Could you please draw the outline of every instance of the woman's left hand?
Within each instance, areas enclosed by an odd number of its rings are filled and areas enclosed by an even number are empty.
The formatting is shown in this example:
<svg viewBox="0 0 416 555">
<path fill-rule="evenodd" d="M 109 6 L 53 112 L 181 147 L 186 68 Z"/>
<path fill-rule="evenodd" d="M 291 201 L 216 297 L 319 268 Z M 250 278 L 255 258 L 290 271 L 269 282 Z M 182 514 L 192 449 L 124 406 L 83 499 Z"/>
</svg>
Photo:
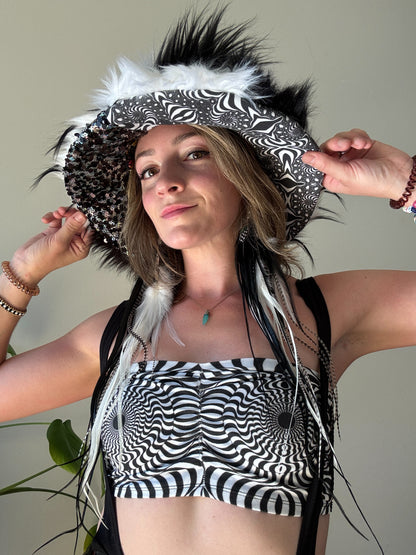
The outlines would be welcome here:
<svg viewBox="0 0 416 555">
<path fill-rule="evenodd" d="M 303 155 L 303 161 L 324 173 L 323 186 L 331 192 L 353 195 L 370 196 L 396 199 L 400 198 L 408 182 L 413 165 L 412 158 L 404 152 L 391 146 L 371 139 L 366 132 L 358 129 L 354 129 L 350 131 L 338 133 L 321 145 L 321 152 L 308 152 Z"/>
</svg>

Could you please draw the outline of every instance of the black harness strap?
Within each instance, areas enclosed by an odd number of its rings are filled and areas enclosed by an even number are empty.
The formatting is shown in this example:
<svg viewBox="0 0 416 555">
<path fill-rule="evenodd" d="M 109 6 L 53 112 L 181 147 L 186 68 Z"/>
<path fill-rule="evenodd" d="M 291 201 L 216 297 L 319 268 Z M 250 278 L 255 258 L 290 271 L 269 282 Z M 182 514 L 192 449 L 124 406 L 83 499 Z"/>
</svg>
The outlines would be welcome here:
<svg viewBox="0 0 416 555">
<path fill-rule="evenodd" d="M 123 301 L 114 311 L 102 335 L 100 346 L 100 371 L 101 375 L 105 373 L 109 362 L 109 353 L 112 345 L 121 327 L 120 324 L 128 301 Z M 113 351 L 116 352 L 120 349 L 118 344 L 123 340 L 121 337 L 118 342 L 116 340 Z"/>
<path fill-rule="evenodd" d="M 305 303 L 314 315 L 316 322 L 318 336 L 325 346 L 319 344 L 320 368 L 320 414 L 322 423 L 329 435 L 328 424 L 328 395 L 329 383 L 327 371 L 323 361 L 326 356 L 325 347 L 330 353 L 331 343 L 331 332 L 330 319 L 325 300 L 319 287 L 313 277 L 296 282 L 297 288 Z M 297 550 L 297 555 L 315 555 L 317 533 L 320 513 L 322 506 L 322 482 L 325 463 L 324 457 L 320 457 L 320 464 L 317 475 L 315 475 L 308 493 L 308 498 L 303 517 Z"/>
<path fill-rule="evenodd" d="M 91 401 L 91 418 L 94 419 L 98 401 L 108 369 L 113 368 L 119 358 L 131 311 L 140 298 L 143 282 L 139 279 L 136 283 L 129 300 L 123 302 L 116 308 L 107 324 L 102 336 L 100 346 L 100 376 Z M 105 466 L 105 461 L 103 461 L 105 486 L 105 501 L 102 521 L 92 542 L 84 555 L 123 555 L 119 534 L 116 511 L 115 499 L 112 493 L 113 488 L 110 482 L 109 473 Z M 113 343 L 114 346 L 110 354 Z"/>
<path fill-rule="evenodd" d="M 107 471 L 103 462 L 104 468 L 105 494 L 104 511 L 102 520 L 94 537 L 92 542 L 84 555 L 123 555 L 119 535 L 116 511 L 115 500 Z M 100 345 L 100 370 L 101 376 L 100 380 L 104 378 L 108 366 L 110 361 L 109 356 L 110 350 L 115 340 L 114 347 L 112 353 L 119 352 L 122 342 L 121 334 L 124 338 L 124 333 L 119 333 L 122 328 L 121 323 L 125 320 L 126 308 L 129 301 L 124 301 L 116 308 L 107 324 L 102 337 Z M 93 396 L 91 412 L 95 414 L 96 401 L 95 397 Z"/>
<path fill-rule="evenodd" d="M 119 536 L 115 503 L 110 482 L 108 476 L 108 472 L 104 472 L 106 489 L 105 494 L 105 504 L 103 520 L 93 541 L 85 555 L 123 555 Z M 314 478 L 309 491 L 307 503 L 303 517 L 297 551 L 297 555 L 314 555 L 319 517 L 322 504 L 322 481 L 324 462 L 321 456 L 321 463 L 318 474 Z M 105 375 L 106 371 L 119 355 L 127 324 L 127 320 L 132 306 L 131 301 L 124 301 L 115 310 L 106 327 L 101 340 L 100 351 L 101 377 Z M 298 291 L 314 315 L 316 321 L 318 335 L 329 351 L 331 343 L 331 333 L 329 316 L 324 298 L 314 279 L 309 277 L 308 279 L 297 282 Z M 324 366 L 321 362 L 320 369 L 321 419 L 326 428 L 328 423 L 328 377 Z M 115 339 L 115 345 L 109 358 L 109 353 Z M 320 346 L 320 354 L 324 354 Z"/>
</svg>

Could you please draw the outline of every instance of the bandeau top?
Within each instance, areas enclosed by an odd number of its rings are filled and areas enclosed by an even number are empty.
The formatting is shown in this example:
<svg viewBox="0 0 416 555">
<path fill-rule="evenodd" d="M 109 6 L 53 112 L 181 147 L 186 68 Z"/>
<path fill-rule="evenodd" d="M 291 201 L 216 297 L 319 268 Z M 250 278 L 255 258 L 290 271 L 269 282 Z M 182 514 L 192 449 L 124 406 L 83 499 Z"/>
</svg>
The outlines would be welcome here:
<svg viewBox="0 0 416 555">
<path fill-rule="evenodd" d="M 295 400 L 294 388 L 285 372 L 274 359 L 245 358 L 209 363 L 149 361 L 143 369 L 137 362 L 131 366 L 129 382 L 123 393 L 120 419 L 118 404 L 113 403 L 106 416 L 102 430 L 102 447 L 116 498 L 155 498 L 200 496 L 267 513 L 288 516 L 302 516 L 316 463 L 313 457 L 319 437 L 309 421 L 311 417 L 301 395 Z M 322 515 L 330 512 L 332 495 L 332 465 L 327 463 L 324 474 Z M 319 375 L 311 370 L 304 369 L 317 397 L 319 397 Z M 332 461 L 326 445 L 326 460 Z"/>
</svg>

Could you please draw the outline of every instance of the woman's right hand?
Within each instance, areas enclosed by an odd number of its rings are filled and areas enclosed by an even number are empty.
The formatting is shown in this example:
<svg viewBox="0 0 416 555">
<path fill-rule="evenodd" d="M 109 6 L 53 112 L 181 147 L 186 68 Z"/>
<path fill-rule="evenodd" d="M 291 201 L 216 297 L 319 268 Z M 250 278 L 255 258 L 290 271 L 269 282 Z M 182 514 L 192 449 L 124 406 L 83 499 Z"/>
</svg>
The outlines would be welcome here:
<svg viewBox="0 0 416 555">
<path fill-rule="evenodd" d="M 21 280 L 30 285 L 35 285 L 49 273 L 59 268 L 83 259 L 88 255 L 93 237 L 93 231 L 88 227 L 85 215 L 75 208 L 59 207 L 56 211 L 49 212 L 42 217 L 42 222 L 49 225 L 46 229 L 32 238 L 16 251 L 11 262 L 12 270 Z"/>
</svg>

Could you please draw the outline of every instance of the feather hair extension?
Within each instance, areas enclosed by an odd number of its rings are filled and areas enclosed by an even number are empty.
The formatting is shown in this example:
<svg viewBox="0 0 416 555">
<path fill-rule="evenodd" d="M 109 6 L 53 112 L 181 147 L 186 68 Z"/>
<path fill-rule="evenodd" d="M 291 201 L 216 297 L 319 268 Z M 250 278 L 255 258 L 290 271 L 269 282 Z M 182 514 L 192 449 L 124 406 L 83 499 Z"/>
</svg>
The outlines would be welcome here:
<svg viewBox="0 0 416 555">
<path fill-rule="evenodd" d="M 161 324 L 168 312 L 171 306 L 173 298 L 173 287 L 162 282 L 147 288 L 142 303 L 138 308 L 136 312 L 137 316 L 134 325 L 134 330 L 137 335 L 140 335 L 145 342 L 152 341 L 153 348 L 156 350 L 158 337 Z"/>
<path fill-rule="evenodd" d="M 261 264 L 256 263 L 256 279 L 259 301 L 263 309 L 264 313 L 271 316 L 273 328 L 276 333 L 279 337 L 283 345 L 286 340 L 282 327 L 283 325 L 288 334 L 287 342 L 293 358 L 294 365 L 290 361 L 282 348 L 282 352 L 285 358 L 286 366 L 292 373 L 294 378 L 294 396 L 290 424 L 285 435 L 289 435 L 295 412 L 298 401 L 298 396 L 301 394 L 305 402 L 310 415 L 311 415 L 319 431 L 319 444 L 323 441 L 328 445 L 333 455 L 335 455 L 334 447 L 331 441 L 322 419 L 319 404 L 313 387 L 307 375 L 304 371 L 300 360 L 298 356 L 294 335 L 290 325 L 280 304 L 275 297 L 269 290 L 261 268 Z M 321 462 L 322 451 L 320 447 L 317 451 L 317 465 L 319 469 Z"/>
<path fill-rule="evenodd" d="M 137 340 L 135 336 L 140 336 L 145 343 L 150 341 L 157 342 L 161 324 L 171 306 L 173 295 L 173 289 L 166 280 L 162 283 L 158 283 L 146 289 L 141 304 L 137 307 L 133 327 L 134 334 L 128 334 L 124 342 L 118 364 L 115 369 L 103 393 L 97 409 L 90 436 L 90 447 L 87 464 L 82 486 L 86 494 L 88 479 L 94 467 L 99 450 L 103 422 L 106 415 L 117 405 L 117 416 L 121 424 L 121 413 L 124 390 L 130 378 L 132 359 L 137 351 Z M 122 425 L 119 425 L 120 445 L 120 457 L 122 456 L 123 448 Z"/>
<path fill-rule="evenodd" d="M 312 386 L 302 371 L 302 367 L 298 358 L 294 338 L 289 324 L 282 309 L 269 289 L 267 276 L 274 275 L 273 262 L 270 255 L 260 243 L 249 234 L 245 241 L 238 243 L 236 259 L 239 278 L 242 290 L 250 310 L 268 340 L 277 360 L 286 371 L 286 375 L 291 381 L 295 390 L 295 403 L 298 395 L 302 395 L 309 412 L 317 426 L 321 439 L 327 443 L 333 452 L 333 447 L 327 432 L 322 422 L 318 402 Z M 282 346 L 286 343 L 286 336 L 283 329 L 288 331 L 289 337 L 288 345 L 292 352 L 295 368 L 291 363 Z M 319 450 L 318 459 L 321 455 Z"/>
<path fill-rule="evenodd" d="M 259 300 L 258 287 L 256 279 L 256 267 L 262 255 L 265 251 L 260 242 L 253 237 L 249 235 L 246 240 L 237 243 L 236 256 L 236 263 L 237 273 L 241 289 L 249 309 L 265 335 L 269 342 L 277 361 L 285 361 L 286 357 L 275 331 L 264 309 Z"/>
</svg>

